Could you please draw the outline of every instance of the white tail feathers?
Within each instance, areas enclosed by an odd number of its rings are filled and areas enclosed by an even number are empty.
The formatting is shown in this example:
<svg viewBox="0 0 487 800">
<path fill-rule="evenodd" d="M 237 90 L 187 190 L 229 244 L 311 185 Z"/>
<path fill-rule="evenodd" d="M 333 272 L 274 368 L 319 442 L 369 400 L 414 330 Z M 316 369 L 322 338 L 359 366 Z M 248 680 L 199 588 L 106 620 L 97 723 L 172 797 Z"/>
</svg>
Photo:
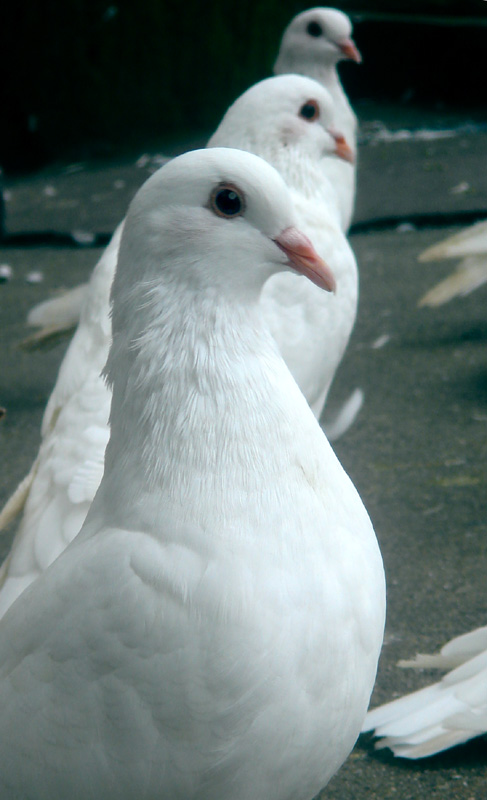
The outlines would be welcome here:
<svg viewBox="0 0 487 800">
<path fill-rule="evenodd" d="M 344 403 L 334 418 L 330 420 L 325 418 L 323 425 L 327 437 L 329 441 L 336 441 L 349 429 L 354 422 L 363 404 L 364 398 L 364 393 L 360 388 L 356 388 Z"/>
<path fill-rule="evenodd" d="M 418 302 L 418 306 L 439 306 L 458 296 L 465 296 L 476 289 L 487 281 L 487 221 L 482 221 L 429 248 L 419 255 L 419 261 L 424 262 L 455 258 L 463 258 L 455 271 L 428 291 Z"/>
<path fill-rule="evenodd" d="M 45 301 L 33 307 L 27 317 L 27 324 L 31 327 L 41 328 L 39 331 L 27 337 L 21 342 L 21 346 L 26 349 L 36 349 L 51 344 L 60 337 L 71 333 L 79 322 L 82 304 L 87 291 L 88 284 L 82 284 L 60 295 Z"/>
<path fill-rule="evenodd" d="M 451 640 L 437 655 L 418 655 L 414 660 L 400 662 L 401 666 L 447 669 L 454 667 L 439 682 L 374 709 L 367 714 L 362 731 L 374 730 L 374 735 L 382 739 L 376 747 L 388 747 L 398 756 L 406 758 L 423 758 L 462 743 L 487 732 L 487 626 Z"/>
<path fill-rule="evenodd" d="M 425 262 L 455 258 L 462 258 L 470 255 L 487 253 L 487 221 L 483 221 L 471 226 L 437 244 L 430 247 L 423 251 L 417 259 L 421 262 Z"/>
<path fill-rule="evenodd" d="M 458 296 L 464 296 L 472 292 L 487 281 L 487 253 L 483 256 L 470 256 L 464 259 L 455 271 L 442 281 L 436 285 L 421 297 L 418 303 L 420 307 L 425 306 L 436 307 L 442 305 Z"/>
</svg>

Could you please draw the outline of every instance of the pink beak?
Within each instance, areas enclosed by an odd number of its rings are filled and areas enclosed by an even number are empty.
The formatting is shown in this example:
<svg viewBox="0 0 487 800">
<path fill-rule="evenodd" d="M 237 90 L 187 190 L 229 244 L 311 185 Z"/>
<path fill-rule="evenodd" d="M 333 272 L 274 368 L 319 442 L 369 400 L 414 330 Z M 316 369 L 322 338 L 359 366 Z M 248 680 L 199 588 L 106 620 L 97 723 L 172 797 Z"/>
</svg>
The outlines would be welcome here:
<svg viewBox="0 0 487 800">
<path fill-rule="evenodd" d="M 355 156 L 351 148 L 342 133 L 336 131 L 331 127 L 327 129 L 329 133 L 335 141 L 335 146 L 334 153 L 340 158 L 352 164 L 355 162 Z"/>
<path fill-rule="evenodd" d="M 340 50 L 346 58 L 354 61 L 357 63 L 361 63 L 362 59 L 361 55 L 352 39 L 350 38 L 346 38 L 337 43 Z"/>
<path fill-rule="evenodd" d="M 336 288 L 335 278 L 329 266 L 319 257 L 307 236 L 295 227 L 289 227 L 280 233 L 274 240 L 277 245 L 287 256 L 289 265 L 298 272 L 302 274 L 318 286 L 326 291 L 335 292 Z"/>
</svg>

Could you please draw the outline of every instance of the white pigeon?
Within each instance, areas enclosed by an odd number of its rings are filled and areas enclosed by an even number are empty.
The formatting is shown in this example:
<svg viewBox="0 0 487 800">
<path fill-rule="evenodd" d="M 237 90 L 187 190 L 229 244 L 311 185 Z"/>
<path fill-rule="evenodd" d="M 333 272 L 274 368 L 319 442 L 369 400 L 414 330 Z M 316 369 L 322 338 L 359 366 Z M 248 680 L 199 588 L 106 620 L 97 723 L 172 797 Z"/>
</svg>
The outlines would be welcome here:
<svg viewBox="0 0 487 800">
<path fill-rule="evenodd" d="M 335 127 L 345 138 L 353 153 L 356 154 L 357 119 L 347 99 L 336 70 L 339 60 L 348 59 L 360 63 L 361 57 L 351 37 L 352 28 L 350 19 L 339 10 L 328 8 L 314 8 L 296 15 L 284 33 L 278 58 L 274 67 L 274 74 L 296 73 L 316 79 L 330 92 L 334 106 L 333 115 Z M 30 346 L 72 329 L 78 323 L 84 291 L 88 288 L 83 285 L 60 296 L 47 300 L 33 308 L 28 316 L 27 324 L 41 329 L 25 341 Z M 345 163 L 330 161 L 327 165 L 327 174 L 338 192 L 344 229 L 348 230 L 352 214 L 355 197 L 355 167 L 351 162 Z"/>
<path fill-rule="evenodd" d="M 449 641 L 437 655 L 417 655 L 413 661 L 399 662 L 401 666 L 432 669 L 450 670 L 439 682 L 374 709 L 367 714 L 363 731 L 374 730 L 375 736 L 383 737 L 376 747 L 388 747 L 398 756 L 411 759 L 427 757 L 468 741 L 473 738 L 487 733 L 487 627 L 482 627 Z"/>
<path fill-rule="evenodd" d="M 330 115 L 329 97 L 319 84 L 298 75 L 269 79 L 246 93 L 241 105 L 252 116 L 245 139 L 259 152 L 265 148 L 286 180 L 295 187 L 292 193 L 297 205 L 300 225 L 315 238 L 319 251 L 326 252 L 337 281 L 336 295 L 331 296 L 290 273 L 274 276 L 265 288 L 262 302 L 267 321 L 295 378 L 318 416 L 329 386 L 347 343 L 355 318 L 357 298 L 357 271 L 354 256 L 333 213 L 332 202 L 333 192 L 320 168 L 338 145 L 324 127 Z M 110 343 L 109 292 L 115 269 L 121 232 L 119 228 L 93 273 L 78 329 L 62 363 L 58 379 L 49 401 L 42 429 L 42 444 L 32 470 L 0 514 L 0 528 L 4 527 L 23 509 L 23 515 L 10 553 L 0 571 L 0 616 L 26 586 L 42 572 L 77 533 L 86 515 L 102 476 L 105 446 L 108 439 L 109 390 L 100 376 Z M 238 100 L 223 122 L 218 134 L 221 145 L 239 137 L 238 146 L 244 145 L 243 131 L 233 130 L 233 121 L 239 118 Z M 310 99 L 317 105 L 312 108 L 322 116 L 311 121 L 300 112 Z M 261 138 L 252 140 L 255 115 L 260 112 L 263 120 Z"/>
<path fill-rule="evenodd" d="M 483 221 L 469 227 L 424 251 L 419 257 L 419 261 L 426 262 L 456 258 L 462 259 L 454 272 L 431 289 L 420 299 L 418 305 L 435 307 L 443 304 L 458 296 L 465 296 L 487 282 L 487 221 Z"/>
<path fill-rule="evenodd" d="M 100 800 L 311 800 L 347 758 L 360 729 L 372 689 L 383 632 L 385 593 L 382 559 L 368 514 L 282 359 L 269 332 L 257 298 L 266 279 L 278 270 L 295 269 L 328 290 L 334 284 L 331 272 L 296 225 L 296 217 L 285 184 L 273 168 L 253 155 L 224 148 L 191 152 L 172 161 L 149 179 L 134 200 L 126 218 L 113 290 L 113 341 L 105 372 L 113 390 L 111 429 L 103 478 L 82 531 L 50 568 L 13 605 L 0 622 L 0 792 L 2 800 L 18 798 Z"/>
<path fill-rule="evenodd" d="M 349 17 L 337 9 L 318 7 L 303 12 L 295 16 L 283 34 L 278 56 L 274 66 L 274 74 L 295 73 L 308 76 L 320 82 L 330 92 L 333 102 L 335 128 L 342 133 L 356 156 L 357 144 L 357 120 L 344 91 L 337 70 L 337 64 L 344 59 L 350 59 L 360 64 L 361 57 L 351 37 L 352 27 Z M 348 230 L 352 218 L 355 199 L 356 173 L 356 163 L 335 162 L 328 163 L 327 174 L 337 191 L 343 230 Z"/>
<path fill-rule="evenodd" d="M 356 317 L 358 294 L 358 275 L 355 257 L 340 225 L 335 191 L 327 177 L 330 162 L 345 161 L 336 157 L 343 146 L 341 139 L 336 146 L 329 131 L 333 116 L 333 104 L 328 93 L 316 82 L 303 76 L 287 75 L 264 80 L 247 90 L 228 110 L 207 146 L 232 146 L 249 151 L 264 158 L 280 172 L 291 191 L 301 229 L 312 239 L 319 253 L 325 253 L 335 276 L 337 286 L 335 295 L 325 295 L 314 285 L 304 282 L 290 273 L 278 274 L 268 281 L 261 297 L 267 321 L 287 364 L 315 414 L 319 419 L 334 375 L 346 348 Z"/>
</svg>

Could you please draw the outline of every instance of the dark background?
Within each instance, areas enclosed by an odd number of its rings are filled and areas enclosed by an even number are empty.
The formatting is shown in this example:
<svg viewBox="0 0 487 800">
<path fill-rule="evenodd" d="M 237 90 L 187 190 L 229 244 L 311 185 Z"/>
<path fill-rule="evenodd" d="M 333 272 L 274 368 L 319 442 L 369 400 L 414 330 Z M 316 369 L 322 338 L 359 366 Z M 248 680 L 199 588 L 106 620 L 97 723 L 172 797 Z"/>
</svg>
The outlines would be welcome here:
<svg viewBox="0 0 487 800">
<path fill-rule="evenodd" d="M 144 142 L 147 147 L 213 131 L 229 104 L 252 83 L 270 74 L 283 30 L 294 14 L 313 4 L 289 0 L 182 2 L 167 0 L 27 0 L 4 3 L 0 16 L 0 50 L 3 62 L 0 83 L 0 162 L 7 174 L 35 169 L 49 162 L 67 159 L 117 156 Z M 452 107 L 485 107 L 487 46 L 487 1 L 479 0 L 342 0 L 334 4 L 351 15 L 354 23 L 354 37 L 364 57 L 364 65 L 342 64 L 343 83 L 355 103 L 365 98 Z"/>
</svg>

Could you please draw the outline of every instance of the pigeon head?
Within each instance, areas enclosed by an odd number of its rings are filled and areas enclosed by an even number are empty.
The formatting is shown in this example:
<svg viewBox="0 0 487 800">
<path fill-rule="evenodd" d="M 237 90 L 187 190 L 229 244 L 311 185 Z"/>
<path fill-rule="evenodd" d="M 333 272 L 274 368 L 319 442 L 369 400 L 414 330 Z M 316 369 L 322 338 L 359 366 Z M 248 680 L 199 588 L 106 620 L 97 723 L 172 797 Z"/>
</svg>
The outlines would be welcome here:
<svg viewBox="0 0 487 800">
<path fill-rule="evenodd" d="M 340 60 L 348 58 L 360 64 L 361 56 L 351 37 L 352 28 L 350 20 L 346 15 L 336 9 L 318 7 L 303 12 L 295 16 L 283 34 L 279 53 L 274 68 L 275 75 L 290 72 L 313 75 L 322 67 L 332 67 Z"/>
<path fill-rule="evenodd" d="M 240 96 L 227 111 L 215 133 L 208 142 L 208 147 L 232 146 L 258 154 L 278 168 L 287 157 L 283 149 L 299 150 L 299 155 L 317 159 L 328 156 L 337 156 L 348 161 L 353 161 L 353 153 L 342 134 L 336 131 L 333 125 L 334 112 L 333 101 L 330 94 L 322 85 L 310 78 L 298 75 L 280 75 L 257 83 Z"/>
<path fill-rule="evenodd" d="M 208 290 L 234 296 L 257 295 L 270 274 L 289 269 L 301 272 L 323 288 L 334 290 L 334 280 L 330 270 L 314 250 L 310 240 L 296 228 L 294 210 L 286 185 L 275 169 L 258 157 L 238 150 L 216 148 L 188 152 L 165 165 L 141 187 L 131 204 L 124 227 L 117 270 L 111 296 L 120 300 L 120 307 L 126 304 L 126 313 L 144 304 L 153 292 L 158 298 L 161 286 L 174 287 L 195 293 Z"/>
</svg>

